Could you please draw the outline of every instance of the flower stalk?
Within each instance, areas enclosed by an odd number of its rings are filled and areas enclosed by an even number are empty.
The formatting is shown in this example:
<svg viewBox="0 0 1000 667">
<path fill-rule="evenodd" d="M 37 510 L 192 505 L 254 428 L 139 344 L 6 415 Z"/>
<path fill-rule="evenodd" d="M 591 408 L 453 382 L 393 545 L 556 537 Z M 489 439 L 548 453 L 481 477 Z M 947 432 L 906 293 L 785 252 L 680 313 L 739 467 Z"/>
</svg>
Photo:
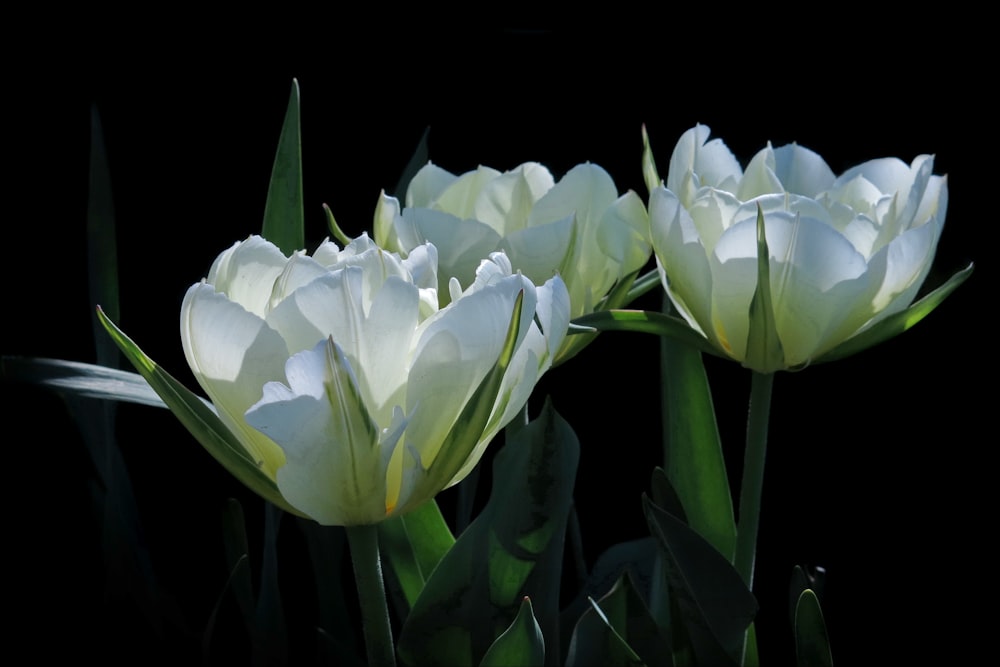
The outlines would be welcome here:
<svg viewBox="0 0 1000 667">
<path fill-rule="evenodd" d="M 371 667 L 395 667 L 396 663 L 393 637 L 382 573 L 376 525 L 358 525 L 346 527 L 353 567 L 355 574 L 368 662 Z"/>
</svg>

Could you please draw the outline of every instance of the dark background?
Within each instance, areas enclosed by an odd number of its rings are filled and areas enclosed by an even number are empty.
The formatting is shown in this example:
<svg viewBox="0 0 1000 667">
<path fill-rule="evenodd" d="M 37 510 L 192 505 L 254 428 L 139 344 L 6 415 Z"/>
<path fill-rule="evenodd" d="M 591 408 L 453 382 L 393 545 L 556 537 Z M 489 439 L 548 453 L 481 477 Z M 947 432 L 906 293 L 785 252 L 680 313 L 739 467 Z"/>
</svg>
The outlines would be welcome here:
<svg viewBox="0 0 1000 667">
<path fill-rule="evenodd" d="M 763 144 L 795 141 L 820 153 L 836 172 L 870 158 L 935 153 L 935 173 L 949 175 L 949 212 L 929 286 L 976 261 L 973 277 L 926 320 L 899 338 L 850 359 L 775 378 L 756 588 L 762 607 L 757 623 L 764 664 L 786 664 L 792 655 L 785 596 L 792 565 L 823 566 L 828 574 L 824 606 L 835 659 L 841 664 L 959 664 L 986 652 L 986 613 L 973 603 L 992 592 L 993 479 L 988 455 L 996 444 L 985 417 L 995 404 L 993 322 L 983 304 L 992 304 L 996 174 L 992 149 L 995 126 L 984 92 L 991 48 L 981 41 L 975 17 L 911 16 L 905 33 L 894 17 L 867 14 L 820 31 L 764 17 L 754 24 L 701 16 L 631 20 L 624 30 L 507 29 L 419 30 L 405 23 L 343 23 L 269 17 L 249 32 L 243 25 L 178 19 L 26 27 L 35 47 L 8 62 L 8 217 L 5 225 L 3 353 L 93 361 L 85 246 L 89 113 L 95 104 L 103 124 L 115 195 L 122 326 L 150 356 L 193 389 L 176 330 L 181 297 L 223 248 L 259 230 L 273 156 L 293 77 L 300 83 L 307 242 L 311 250 L 326 234 L 323 202 L 350 235 L 369 229 L 380 189 L 392 190 L 427 126 L 431 161 L 456 173 L 484 164 L 503 170 L 532 159 L 546 164 L 557 177 L 584 160 L 606 167 L 620 188 L 646 194 L 640 167 L 642 124 L 647 127 L 663 174 L 676 138 L 695 123 L 707 124 L 745 163 Z M 106 593 L 97 518 L 90 509 L 93 464 L 61 402 L 45 391 L 3 384 L 9 518 L 5 550 L 14 563 L 7 601 L 16 637 L 40 656 L 65 649 L 110 663 L 133 641 L 191 664 L 197 641 L 159 640 L 127 601 Z M 625 333 L 604 335 L 539 386 L 579 434 L 582 448 L 576 495 L 589 562 L 611 544 L 646 535 L 639 500 L 660 460 L 656 338 Z M 167 412 L 139 406 L 119 408 L 119 436 L 157 576 L 189 629 L 200 630 L 226 578 L 218 516 L 224 499 L 237 496 L 259 526 L 261 504 L 222 471 Z M 738 476 L 750 376 L 738 364 L 706 361 L 729 465 Z M 658 308 L 656 292 L 636 306 Z"/>
</svg>

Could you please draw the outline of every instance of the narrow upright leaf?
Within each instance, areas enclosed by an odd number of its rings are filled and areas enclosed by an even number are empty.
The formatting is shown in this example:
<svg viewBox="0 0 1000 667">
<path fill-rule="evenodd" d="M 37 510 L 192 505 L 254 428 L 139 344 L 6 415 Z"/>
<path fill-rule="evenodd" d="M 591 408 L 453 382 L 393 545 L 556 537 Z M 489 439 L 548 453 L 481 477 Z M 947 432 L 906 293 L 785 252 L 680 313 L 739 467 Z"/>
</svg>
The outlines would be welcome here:
<svg viewBox="0 0 1000 667">
<path fill-rule="evenodd" d="M 683 508 L 688 526 L 708 541 L 728 560 L 732 561 L 735 547 L 736 531 L 730 487 L 711 393 L 701 354 L 697 348 L 663 337 L 661 341 L 662 418 L 664 430 L 664 471 Z"/>
<path fill-rule="evenodd" d="M 274 161 L 263 219 L 262 236 L 272 242 L 287 255 L 304 248 L 304 215 L 301 146 L 299 89 L 297 80 L 293 79 L 290 97 Z"/>
<path fill-rule="evenodd" d="M 98 317 L 124 354 L 163 400 L 172 412 L 207 451 L 243 484 L 266 500 L 297 516 L 303 515 L 286 502 L 279 492 L 275 481 L 270 478 L 256 465 L 238 440 L 225 426 L 211 408 L 153 361 L 104 314 L 98 306 Z"/>
</svg>

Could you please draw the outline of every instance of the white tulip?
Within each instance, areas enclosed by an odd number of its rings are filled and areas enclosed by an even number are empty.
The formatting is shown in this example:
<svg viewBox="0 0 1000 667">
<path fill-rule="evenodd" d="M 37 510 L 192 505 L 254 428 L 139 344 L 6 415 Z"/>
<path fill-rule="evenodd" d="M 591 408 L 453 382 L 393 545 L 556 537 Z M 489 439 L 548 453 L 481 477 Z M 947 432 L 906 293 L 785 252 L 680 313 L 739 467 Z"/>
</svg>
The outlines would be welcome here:
<svg viewBox="0 0 1000 667">
<path fill-rule="evenodd" d="M 512 266 L 537 284 L 559 274 L 569 289 L 572 318 L 600 309 L 621 306 L 602 302 L 616 284 L 643 268 L 651 256 L 647 213 L 641 198 L 631 190 L 620 196 L 610 174 L 591 162 L 575 166 L 557 182 L 548 169 L 531 161 L 504 173 L 486 166 L 457 176 L 430 163 L 419 170 L 408 186 L 403 208 L 397 199 L 383 194 L 376 213 L 374 228 L 377 243 L 404 255 L 427 241 L 438 247 L 442 303 L 451 296 L 444 288 L 453 277 L 463 286 L 469 283 L 481 259 L 500 249 L 510 258 Z M 572 336 L 565 341 L 555 363 L 568 359 L 586 343 L 588 337 Z"/>
<path fill-rule="evenodd" d="M 205 280 L 189 289 L 182 304 L 181 331 L 186 359 L 220 417 L 292 506 L 324 525 L 368 525 L 408 511 L 467 476 L 490 441 L 521 409 L 538 379 L 549 368 L 569 325 L 569 298 L 558 276 L 538 286 L 514 271 L 501 253 L 484 260 L 466 291 L 455 288 L 452 303 L 439 309 L 437 294 L 437 250 L 430 244 L 412 248 L 405 260 L 380 248 L 364 235 L 342 249 L 327 240 L 311 257 L 300 251 L 289 258 L 269 242 L 255 235 L 219 255 Z"/>
<path fill-rule="evenodd" d="M 801 367 L 912 303 L 930 268 L 945 219 L 948 192 L 946 177 L 933 175 L 933 156 L 921 155 L 908 164 L 892 157 L 862 163 L 837 176 L 817 153 L 794 144 L 773 148 L 770 144 L 750 160 L 745 171 L 720 139 L 708 140 L 709 128 L 699 125 L 684 133 L 673 150 L 665 183 L 652 187 L 649 204 L 652 243 L 666 291 L 682 316 L 726 355 L 759 372 Z M 751 301 L 757 284 L 757 212 L 762 212 L 769 257 L 770 293 L 780 350 L 748 352 Z"/>
</svg>

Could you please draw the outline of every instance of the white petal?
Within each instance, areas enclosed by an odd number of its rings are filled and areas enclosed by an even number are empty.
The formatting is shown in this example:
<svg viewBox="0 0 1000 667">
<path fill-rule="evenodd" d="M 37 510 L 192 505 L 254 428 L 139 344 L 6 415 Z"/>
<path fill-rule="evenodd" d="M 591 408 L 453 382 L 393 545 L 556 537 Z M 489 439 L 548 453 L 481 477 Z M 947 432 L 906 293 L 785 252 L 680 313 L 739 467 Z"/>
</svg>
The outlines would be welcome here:
<svg viewBox="0 0 1000 667">
<path fill-rule="evenodd" d="M 457 179 L 455 175 L 429 162 L 419 170 L 408 185 L 405 200 L 405 207 L 431 207 L 442 191 Z"/>
<path fill-rule="evenodd" d="M 690 204 L 697 189 L 704 186 L 710 186 L 735 192 L 735 187 L 743 173 L 742 167 L 727 146 L 719 139 L 708 140 L 710 129 L 703 125 L 698 125 L 684 133 L 678 141 L 671 156 L 667 178 L 665 182 L 666 188 L 675 193 L 685 205 Z"/>
<path fill-rule="evenodd" d="M 263 387 L 267 382 L 284 378 L 283 365 L 289 354 L 283 339 L 260 318 L 218 293 L 207 283 L 193 285 L 186 293 L 181 310 L 181 339 L 186 359 L 200 385 L 215 406 L 222 420 L 269 476 L 273 477 L 284 461 L 284 455 L 274 443 L 247 425 L 244 419 L 244 412 L 260 398 Z"/>
<path fill-rule="evenodd" d="M 525 227 L 534 204 L 554 185 L 554 180 L 550 172 L 541 164 L 529 162 L 499 176 L 487 183 L 481 192 L 474 207 L 474 218 L 490 226 L 502 236 Z"/>
<path fill-rule="evenodd" d="M 651 192 L 649 212 L 652 245 L 665 280 L 665 287 L 671 299 L 680 312 L 692 326 L 719 343 L 711 332 L 712 277 L 707 254 L 691 217 L 674 194 L 665 188 L 660 187 Z"/>
<path fill-rule="evenodd" d="M 784 191 L 814 198 L 831 187 L 836 179 L 834 172 L 820 155 L 809 149 L 795 144 L 790 144 L 774 149 L 774 157 L 775 161 L 774 172 L 780 180 Z"/>
<path fill-rule="evenodd" d="M 441 294 L 447 294 L 445 288 L 450 277 L 456 277 L 462 285 L 467 285 L 473 281 L 479 262 L 491 252 L 497 249 L 501 238 L 495 230 L 477 220 L 462 220 L 450 214 L 428 209 L 404 209 L 402 219 L 402 226 L 398 228 L 400 237 L 410 249 L 424 243 L 432 243 L 437 250 L 437 261 L 438 289 Z"/>
<path fill-rule="evenodd" d="M 355 378 L 347 358 L 331 341 L 321 341 L 316 347 L 292 356 L 287 365 L 290 387 L 275 382 L 267 385 L 262 399 L 247 411 L 246 421 L 279 444 L 285 452 L 286 464 L 277 472 L 277 483 L 283 497 L 291 504 L 323 525 L 352 525 L 377 523 L 386 517 L 386 463 L 388 458 L 379 446 L 380 428 L 369 417 L 358 392 Z"/>
<path fill-rule="evenodd" d="M 478 169 L 465 173 L 451 183 L 443 190 L 438 198 L 432 203 L 434 208 L 451 214 L 461 219 L 467 219 L 474 218 L 475 204 L 480 194 L 490 181 L 500 176 L 501 172 L 492 168 L 480 166 Z"/>
<path fill-rule="evenodd" d="M 640 197 L 632 190 L 617 199 L 607 210 L 601 220 L 597 234 L 597 242 L 602 252 L 617 266 L 616 279 L 640 269 L 649 261 L 652 250 L 649 238 L 649 220 L 647 211 Z"/>
<path fill-rule="evenodd" d="M 264 317 L 269 304 L 274 282 L 284 269 L 288 259 L 275 245 L 258 236 L 251 236 L 245 241 L 237 243 L 215 260 L 206 280 L 231 300 L 260 317 Z"/>
</svg>

